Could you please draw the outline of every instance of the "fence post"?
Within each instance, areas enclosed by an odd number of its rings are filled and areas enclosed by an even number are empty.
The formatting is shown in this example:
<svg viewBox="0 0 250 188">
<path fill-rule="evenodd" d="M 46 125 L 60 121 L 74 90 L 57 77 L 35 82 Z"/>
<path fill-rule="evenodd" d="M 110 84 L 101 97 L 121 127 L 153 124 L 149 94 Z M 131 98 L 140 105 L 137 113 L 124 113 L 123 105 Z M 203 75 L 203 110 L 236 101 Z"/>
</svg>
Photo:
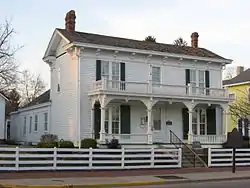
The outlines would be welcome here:
<svg viewBox="0 0 250 188">
<path fill-rule="evenodd" d="M 125 150 L 126 149 L 122 148 L 121 157 L 121 166 L 123 170 L 125 167 Z"/>
<path fill-rule="evenodd" d="M 154 148 L 151 148 L 151 168 L 155 167 L 154 166 L 154 156 L 155 152 Z"/>
<path fill-rule="evenodd" d="M 92 148 L 89 148 L 89 168 L 92 169 L 93 163 L 92 159 L 93 153 L 93 152 Z"/>
<path fill-rule="evenodd" d="M 16 171 L 19 171 L 19 147 L 16 147 L 15 158 L 15 165 Z"/>
<path fill-rule="evenodd" d="M 57 166 L 57 149 L 58 148 L 54 147 L 53 154 L 53 169 L 56 170 Z"/>
<path fill-rule="evenodd" d="M 178 151 L 178 167 L 181 168 L 182 166 L 182 148 L 179 148 Z"/>
<path fill-rule="evenodd" d="M 211 167 L 212 160 L 211 162 L 212 158 L 212 149 L 210 148 L 208 148 L 208 167 Z"/>
</svg>

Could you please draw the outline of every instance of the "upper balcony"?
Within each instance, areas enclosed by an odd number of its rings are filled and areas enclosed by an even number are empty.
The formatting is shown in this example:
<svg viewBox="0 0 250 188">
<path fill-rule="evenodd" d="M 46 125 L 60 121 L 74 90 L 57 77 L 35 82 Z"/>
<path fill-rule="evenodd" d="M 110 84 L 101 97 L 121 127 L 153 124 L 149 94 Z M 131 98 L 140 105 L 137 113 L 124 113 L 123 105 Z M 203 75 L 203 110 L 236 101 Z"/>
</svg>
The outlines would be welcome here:
<svg viewBox="0 0 250 188">
<path fill-rule="evenodd" d="M 148 96 L 168 98 L 198 98 L 208 100 L 230 100 L 226 89 L 218 88 L 201 88 L 192 86 L 189 84 L 188 86 L 184 85 L 177 85 L 157 84 L 152 84 L 152 81 L 144 82 L 119 81 L 109 80 L 106 77 L 102 77 L 102 80 L 97 81 L 93 81 L 89 89 L 89 95 L 101 94 L 105 94 L 135 96 Z"/>
</svg>

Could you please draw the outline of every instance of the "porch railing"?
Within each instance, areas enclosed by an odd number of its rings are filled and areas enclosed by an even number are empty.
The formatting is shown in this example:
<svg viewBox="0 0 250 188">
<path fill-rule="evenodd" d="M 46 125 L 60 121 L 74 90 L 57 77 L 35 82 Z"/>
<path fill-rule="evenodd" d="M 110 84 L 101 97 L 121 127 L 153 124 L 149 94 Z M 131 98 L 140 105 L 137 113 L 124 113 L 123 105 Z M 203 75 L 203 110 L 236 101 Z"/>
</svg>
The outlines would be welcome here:
<svg viewBox="0 0 250 188">
<path fill-rule="evenodd" d="M 221 144 L 225 142 L 226 142 L 227 138 L 227 136 L 225 135 L 192 135 L 191 133 L 190 137 L 191 143 L 195 141 L 199 141 L 202 144 Z"/>
<path fill-rule="evenodd" d="M 89 93 L 100 91 L 105 91 L 114 92 L 125 93 L 146 94 L 167 95 L 172 96 L 170 95 L 177 96 L 194 96 L 205 97 L 224 98 L 228 98 L 228 95 L 226 90 L 221 88 L 204 88 L 194 87 L 189 84 L 188 86 L 184 85 L 179 85 L 159 84 L 155 84 L 150 81 L 139 82 L 123 81 L 109 80 L 104 77 L 103 76 L 102 80 L 92 82 L 92 83 L 89 88 Z"/>
<path fill-rule="evenodd" d="M 110 139 L 114 138 L 119 140 L 119 143 L 124 144 L 134 143 L 137 144 L 143 144 L 148 143 L 148 136 L 145 132 L 145 134 L 138 134 L 140 133 L 136 134 L 136 133 L 134 134 L 105 134 L 105 139 L 112 140 Z"/>
</svg>

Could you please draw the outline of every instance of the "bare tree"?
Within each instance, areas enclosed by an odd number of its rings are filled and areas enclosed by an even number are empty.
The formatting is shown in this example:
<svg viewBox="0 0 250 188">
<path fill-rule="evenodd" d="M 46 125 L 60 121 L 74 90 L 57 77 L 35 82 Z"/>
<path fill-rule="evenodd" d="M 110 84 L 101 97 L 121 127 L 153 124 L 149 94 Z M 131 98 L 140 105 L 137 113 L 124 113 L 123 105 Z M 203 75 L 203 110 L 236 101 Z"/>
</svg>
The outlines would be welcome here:
<svg viewBox="0 0 250 188">
<path fill-rule="evenodd" d="M 144 41 L 150 42 L 154 42 L 155 43 L 156 42 L 156 38 L 152 36 L 148 36 L 144 38 L 146 39 Z"/>
<path fill-rule="evenodd" d="M 13 89 L 4 94 L 8 97 L 9 101 L 7 103 L 6 101 L 5 111 L 7 117 L 11 112 L 18 110 L 18 108 L 20 104 L 21 97 L 19 93 L 18 93 L 16 89 Z"/>
<path fill-rule="evenodd" d="M 179 39 L 174 40 L 173 44 L 177 46 L 184 47 L 182 46 L 187 46 L 187 42 L 181 37 L 177 38 Z"/>
<path fill-rule="evenodd" d="M 224 71 L 224 79 L 227 80 L 232 79 L 235 75 L 235 71 L 234 67 L 226 67 L 226 69 Z"/>
<path fill-rule="evenodd" d="M 24 70 L 21 75 L 20 78 L 19 88 L 22 98 L 21 106 L 27 104 L 31 102 L 37 97 L 45 91 L 46 87 L 46 86 L 39 73 L 37 76 L 31 73 L 27 70 Z"/>
<path fill-rule="evenodd" d="M 234 122 L 235 121 L 239 118 L 246 118 L 250 116 L 250 95 L 247 90 L 242 91 L 240 90 L 237 91 L 238 95 L 237 97 L 236 95 L 236 99 L 229 105 L 229 113 L 233 118 Z"/>
<path fill-rule="evenodd" d="M 14 56 L 18 49 L 22 48 L 20 47 L 14 47 L 12 44 L 12 38 L 14 33 L 15 33 L 13 28 L 11 26 L 10 22 L 6 21 L 5 20 L 5 24 L 0 25 L 0 91 L 5 90 L 11 86 L 12 85 L 16 83 L 17 74 L 17 70 L 18 66 L 15 60 L 14 61 Z"/>
</svg>

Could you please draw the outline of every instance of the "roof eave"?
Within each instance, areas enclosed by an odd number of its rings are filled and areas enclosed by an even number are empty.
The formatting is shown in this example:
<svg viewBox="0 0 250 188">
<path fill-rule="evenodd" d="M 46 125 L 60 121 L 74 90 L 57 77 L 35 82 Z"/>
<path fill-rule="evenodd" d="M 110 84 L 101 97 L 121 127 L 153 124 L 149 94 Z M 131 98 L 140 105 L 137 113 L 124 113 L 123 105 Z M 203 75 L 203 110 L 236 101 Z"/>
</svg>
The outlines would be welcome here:
<svg viewBox="0 0 250 188">
<path fill-rule="evenodd" d="M 244 82 L 240 82 L 228 84 L 222 85 L 226 87 L 235 86 L 247 84 L 250 84 L 250 81 L 246 81 Z"/>
<path fill-rule="evenodd" d="M 59 29 L 55 29 L 53 33 L 49 43 L 46 50 L 44 55 L 42 59 L 46 62 L 46 58 L 50 56 L 51 56 L 50 53 L 52 46 L 54 43 L 56 36 L 58 36 L 58 35 L 62 38 L 68 43 L 70 43 L 70 41 L 59 31 L 57 30 Z"/>
<path fill-rule="evenodd" d="M 180 58 L 187 59 L 204 61 L 211 62 L 219 63 L 224 64 L 231 64 L 233 60 L 229 59 L 210 58 L 204 57 L 194 56 L 188 55 L 178 54 L 163 52 L 153 51 L 137 49 L 129 48 L 125 48 L 112 46 L 104 45 L 99 45 L 95 44 L 87 43 L 76 42 L 74 41 L 65 46 L 65 49 L 69 48 L 73 46 L 76 46 L 90 48 L 102 49 L 109 50 L 115 50 L 119 51 L 136 53 L 143 54 L 147 54 L 163 56 L 167 57 Z"/>
</svg>

